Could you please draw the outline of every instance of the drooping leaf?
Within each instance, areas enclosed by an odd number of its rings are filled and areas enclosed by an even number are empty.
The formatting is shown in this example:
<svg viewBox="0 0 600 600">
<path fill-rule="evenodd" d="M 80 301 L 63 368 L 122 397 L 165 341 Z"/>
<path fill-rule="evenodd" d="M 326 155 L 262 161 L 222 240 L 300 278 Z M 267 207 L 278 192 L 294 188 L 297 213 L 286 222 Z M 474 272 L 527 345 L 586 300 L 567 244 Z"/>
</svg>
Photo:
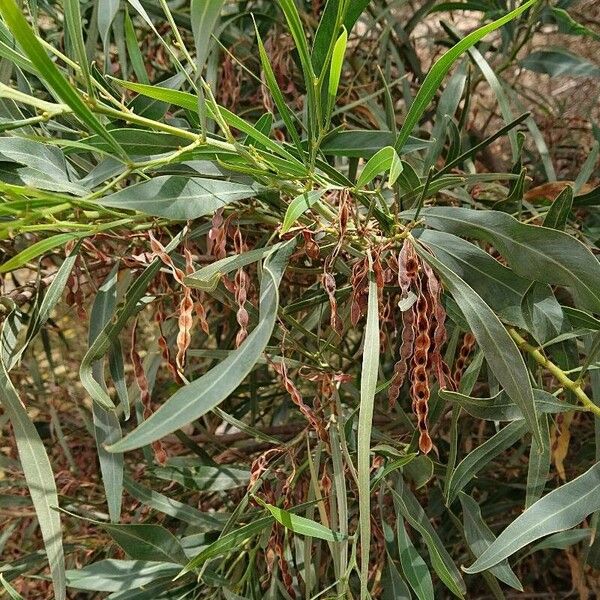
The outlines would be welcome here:
<svg viewBox="0 0 600 600">
<path fill-rule="evenodd" d="M 583 77 L 600 77 L 600 67 L 586 59 L 563 48 L 556 48 L 551 50 L 537 50 L 532 52 L 520 61 L 521 66 L 528 70 L 538 73 L 546 74 L 552 77 L 565 76 L 574 77 L 578 76 Z"/>
<path fill-rule="evenodd" d="M 525 433 L 526 427 L 522 420 L 512 422 L 490 438 L 485 442 L 470 452 L 461 462 L 452 473 L 448 487 L 447 494 L 447 501 L 449 505 L 455 500 L 458 494 L 477 474 L 482 469 L 492 460 L 501 453 L 518 441 Z"/>
<path fill-rule="evenodd" d="M 600 463 L 597 463 L 582 475 L 554 490 L 540 499 L 514 520 L 471 566 L 464 570 L 468 573 L 477 573 L 492 567 L 533 541 L 550 534 L 572 528 L 580 523 L 591 513 L 600 510 Z"/>
<path fill-rule="evenodd" d="M 508 214 L 496 211 L 478 211 L 461 208 L 437 207 L 422 209 L 421 215 L 428 225 L 455 235 L 475 238 L 492 244 L 506 259 L 511 269 L 521 276 L 546 283 L 569 287 L 574 291 L 581 306 L 594 312 L 600 312 L 600 289 L 596 282 L 600 280 L 600 263 L 586 247 L 574 237 L 557 230 L 522 223 Z M 412 213 L 406 212 L 407 219 Z"/>
<path fill-rule="evenodd" d="M 401 514 L 411 526 L 418 531 L 427 547 L 433 568 L 446 587 L 458 598 L 463 598 L 466 590 L 464 581 L 459 571 L 444 546 L 424 510 L 417 499 L 402 480 L 402 477 L 397 477 L 397 489 L 390 488 L 397 513 Z"/>
<path fill-rule="evenodd" d="M 117 416 L 114 411 L 106 409 L 93 402 L 92 409 L 94 430 L 103 483 L 111 521 L 119 522 L 122 502 L 123 480 L 123 454 L 109 454 L 104 448 L 105 444 L 115 443 L 121 436 L 121 427 Z M 116 307 L 117 292 L 116 288 L 119 266 L 117 262 L 97 292 L 91 311 L 88 341 L 90 347 L 112 318 Z M 92 364 L 92 375 L 99 386 L 106 388 L 104 376 L 104 359 L 102 358 Z"/>
<path fill-rule="evenodd" d="M 411 588 L 414 592 L 419 600 L 434 600 L 434 595 L 433 584 L 429 570 L 425 562 L 418 553 L 411 541 L 406 530 L 403 519 L 398 517 L 397 524 L 397 530 L 398 548 L 402 570 Z"/>
<path fill-rule="evenodd" d="M 479 506 L 472 497 L 460 491 L 459 498 L 463 511 L 463 518 L 466 538 L 471 550 L 476 557 L 480 556 L 493 542 L 496 538 L 483 519 L 481 513 Z M 523 588 L 519 580 L 510 567 L 506 559 L 494 567 L 490 569 L 490 572 L 501 581 L 513 588 L 523 592 Z"/>
<path fill-rule="evenodd" d="M 42 535 L 54 588 L 54 594 L 57 600 L 66 600 L 64 555 L 62 540 L 62 531 L 59 513 L 54 510 L 59 505 L 56 484 L 49 458 L 39 434 L 20 399 L 9 377 L 4 364 L 0 358 L 0 402 L 11 423 L 14 433 L 21 466 L 25 476 Z M 10 312 L 14 309 L 14 304 L 2 298 L 0 304 Z"/>
</svg>

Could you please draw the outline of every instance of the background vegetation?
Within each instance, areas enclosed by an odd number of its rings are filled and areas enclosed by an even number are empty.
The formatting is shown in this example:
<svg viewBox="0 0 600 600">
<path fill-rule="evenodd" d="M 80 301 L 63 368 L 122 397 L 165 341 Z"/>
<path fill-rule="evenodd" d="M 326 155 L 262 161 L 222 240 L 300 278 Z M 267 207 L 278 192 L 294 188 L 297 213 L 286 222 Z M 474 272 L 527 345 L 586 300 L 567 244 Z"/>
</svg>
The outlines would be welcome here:
<svg viewBox="0 0 600 600">
<path fill-rule="evenodd" d="M 0 413 L 0 581 L 7 598 L 227 598 L 592 598 L 599 595 L 600 541 L 596 534 L 600 509 L 600 266 L 598 262 L 598 51 L 600 12 L 593 1 L 477 1 L 335 0 L 321 1 L 129 0 L 0 1 L 0 247 L 1 264 Z"/>
</svg>

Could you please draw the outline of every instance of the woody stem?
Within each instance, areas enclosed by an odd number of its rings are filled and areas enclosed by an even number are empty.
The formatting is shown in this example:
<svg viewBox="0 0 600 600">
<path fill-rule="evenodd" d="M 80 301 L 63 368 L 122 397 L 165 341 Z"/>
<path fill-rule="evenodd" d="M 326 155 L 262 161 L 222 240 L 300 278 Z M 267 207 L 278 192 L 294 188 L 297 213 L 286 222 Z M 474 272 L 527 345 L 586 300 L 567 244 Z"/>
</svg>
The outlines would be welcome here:
<svg viewBox="0 0 600 600">
<path fill-rule="evenodd" d="M 581 380 L 571 380 L 562 369 L 551 361 L 537 348 L 532 345 L 513 328 L 508 328 L 509 333 L 519 348 L 525 351 L 533 357 L 536 362 L 550 372 L 560 383 L 565 388 L 572 392 L 586 409 L 592 412 L 600 418 L 600 406 L 596 405 L 589 397 L 583 389 Z"/>
</svg>

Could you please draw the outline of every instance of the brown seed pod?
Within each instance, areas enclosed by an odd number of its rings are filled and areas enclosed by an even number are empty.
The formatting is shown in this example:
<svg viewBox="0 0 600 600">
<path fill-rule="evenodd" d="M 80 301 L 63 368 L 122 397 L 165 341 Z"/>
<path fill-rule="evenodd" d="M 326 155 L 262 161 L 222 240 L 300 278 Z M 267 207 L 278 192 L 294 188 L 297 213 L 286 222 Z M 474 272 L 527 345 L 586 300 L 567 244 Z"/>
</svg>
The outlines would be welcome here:
<svg viewBox="0 0 600 600">
<path fill-rule="evenodd" d="M 432 309 L 432 328 L 433 344 L 430 357 L 432 370 L 441 388 L 446 388 L 453 389 L 454 385 L 452 379 L 447 377 L 448 368 L 444 369 L 444 362 L 442 356 L 442 350 L 447 338 L 445 323 L 446 314 L 441 301 L 441 286 L 432 269 L 427 263 L 423 262 L 422 266 L 424 274 L 427 280 L 427 288 Z"/>
<path fill-rule="evenodd" d="M 468 332 L 464 335 L 454 366 L 453 380 L 454 380 L 455 389 L 458 389 L 460 382 L 472 351 L 475 345 L 476 340 L 472 333 Z"/>
<path fill-rule="evenodd" d="M 131 336 L 131 343 L 130 356 L 133 367 L 135 380 L 140 391 L 140 400 L 144 410 L 144 418 L 147 419 L 152 415 L 151 398 L 148 382 L 141 358 L 136 347 L 136 343 L 137 321 L 133 325 Z M 161 441 L 158 440 L 152 443 L 152 447 L 156 462 L 161 465 L 166 464 L 167 459 L 167 455 Z"/>
<path fill-rule="evenodd" d="M 429 333 L 429 314 L 430 309 L 426 294 L 425 285 L 421 279 L 419 289 L 419 295 L 415 304 L 416 310 L 416 330 L 417 334 L 414 345 L 414 352 L 412 361 L 411 386 L 412 408 L 417 417 L 417 422 L 420 433 L 419 444 L 420 450 L 426 454 L 432 450 L 432 444 L 427 425 L 428 405 L 430 394 L 429 380 L 427 370 L 431 339 Z"/>
<path fill-rule="evenodd" d="M 402 339 L 399 358 L 394 367 L 394 371 L 391 385 L 388 392 L 388 398 L 390 409 L 394 406 L 397 400 L 402 386 L 406 378 L 409 368 L 409 361 L 413 353 L 415 338 L 415 331 L 414 324 L 416 320 L 416 308 L 414 305 L 410 308 L 402 313 Z"/>
<path fill-rule="evenodd" d="M 322 441 L 328 443 L 328 435 L 325 426 L 310 407 L 304 402 L 301 394 L 288 375 L 287 368 L 284 361 L 277 363 L 270 363 L 276 372 L 282 379 L 286 390 L 289 394 L 291 399 L 305 417 Z"/>
<path fill-rule="evenodd" d="M 328 296 L 330 307 L 330 324 L 332 328 L 337 334 L 341 336 L 343 332 L 343 324 L 338 314 L 337 301 L 335 297 L 336 287 L 336 282 L 334 277 L 327 269 L 327 262 L 325 268 L 322 280 L 324 288 Z"/>
<path fill-rule="evenodd" d="M 368 275 L 369 267 L 367 257 L 355 263 L 353 266 L 351 278 L 352 293 L 351 306 L 351 324 L 355 327 L 362 316 L 365 312 L 367 304 L 367 293 Z"/>
</svg>

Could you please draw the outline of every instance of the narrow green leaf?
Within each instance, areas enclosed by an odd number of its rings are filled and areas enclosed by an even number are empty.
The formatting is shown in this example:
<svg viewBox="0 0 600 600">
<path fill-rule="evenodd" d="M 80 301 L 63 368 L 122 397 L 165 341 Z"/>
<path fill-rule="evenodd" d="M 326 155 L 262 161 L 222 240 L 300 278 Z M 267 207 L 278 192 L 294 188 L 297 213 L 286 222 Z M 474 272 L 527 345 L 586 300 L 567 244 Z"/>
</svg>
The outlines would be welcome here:
<svg viewBox="0 0 600 600">
<path fill-rule="evenodd" d="M 207 513 L 201 512 L 193 507 L 168 497 L 156 491 L 142 485 L 126 475 L 124 479 L 124 488 L 132 497 L 150 507 L 172 517 L 180 520 L 193 526 L 201 531 L 220 531 L 224 526 L 226 519 L 219 518 L 219 513 Z"/>
<path fill-rule="evenodd" d="M 10 584 L 4 577 L 0 572 L 0 583 L 8 595 L 11 600 L 25 600 Z"/>
<path fill-rule="evenodd" d="M 431 576 L 428 568 L 425 562 L 418 553 L 411 541 L 405 527 L 403 518 L 399 515 L 397 518 L 397 531 L 398 549 L 402 571 L 411 588 L 414 592 L 419 600 L 434 600 L 434 591 Z"/>
<path fill-rule="evenodd" d="M 278 84 L 263 43 L 257 28 L 255 26 L 261 64 L 267 85 L 282 119 L 296 147 L 301 154 L 303 153 L 302 143 L 295 126 L 294 121 L 294 115 L 284 97 Z"/>
<path fill-rule="evenodd" d="M 420 533 L 427 547 L 431 561 L 432 566 L 446 587 L 458 598 L 462 598 L 466 590 L 464 582 L 460 573 L 447 551 L 418 500 L 403 481 L 402 477 L 397 477 L 397 490 L 390 487 L 396 512 L 402 514 L 408 523 Z"/>
<path fill-rule="evenodd" d="M 476 418 L 492 421 L 513 421 L 523 419 L 523 414 L 517 405 L 502 391 L 490 398 L 473 397 L 444 389 L 439 391 L 440 397 L 447 401 L 454 402 L 459 405 L 468 413 Z M 533 392 L 537 410 L 542 414 L 562 413 L 577 409 L 577 406 L 569 404 L 542 390 L 534 389 Z"/>
<path fill-rule="evenodd" d="M 540 426 L 542 434 L 542 446 L 533 438 L 529 455 L 528 472 L 527 476 L 525 509 L 530 506 L 542 497 L 549 475 L 552 457 L 549 428 L 548 417 L 544 414 L 540 414 Z"/>
<path fill-rule="evenodd" d="M 0 402 L 11 423 L 14 433 L 20 461 L 39 523 L 50 568 L 54 589 L 54 595 L 57 600 L 66 600 L 64 555 L 62 541 L 62 531 L 59 513 L 52 509 L 59 505 L 55 479 L 49 459 L 38 431 L 30 419 L 8 375 L 4 362 L 0 359 Z M 14 304 L 6 299 L 0 299 L 0 303 L 10 311 L 14 310 Z"/>
<path fill-rule="evenodd" d="M 531 284 L 531 281 L 519 276 L 499 262 L 478 246 L 449 233 L 427 229 L 418 234 L 418 239 L 431 249 L 438 260 L 464 280 L 503 321 L 510 323 L 521 328 L 526 328 L 526 323 L 522 313 L 522 305 L 523 299 Z"/>
<path fill-rule="evenodd" d="M 183 486 L 191 489 L 205 491 L 222 491 L 247 486 L 251 475 L 249 470 L 225 465 L 219 466 L 194 466 L 182 465 L 173 459 L 168 463 L 174 466 L 158 467 L 152 468 L 152 474 L 162 479 L 179 483 Z"/>
<path fill-rule="evenodd" d="M 221 180 L 215 180 L 200 178 L 192 178 L 176 175 L 163 175 L 126 188 L 96 201 L 103 206 L 136 211 L 148 215 L 182 221 L 195 219 L 214 212 L 218 209 L 232 202 L 253 197 L 257 194 L 258 188 L 254 186 Z"/>
<path fill-rule="evenodd" d="M 147 585 L 156 579 L 175 576 L 182 567 L 177 563 L 149 561 L 130 560 L 104 559 L 78 569 L 67 570 L 66 574 L 68 587 L 84 590 L 106 592 L 129 592 Z"/>
<path fill-rule="evenodd" d="M 29 262 L 51 250 L 60 246 L 63 246 L 70 241 L 84 237 L 90 234 L 74 233 L 60 233 L 41 240 L 33 244 L 12 258 L 0 265 L 0 273 L 5 273 L 19 268 L 25 265 Z"/>
<path fill-rule="evenodd" d="M 92 408 L 94 430 L 103 483 L 111 521 L 119 522 L 122 502 L 123 482 L 123 454 L 110 454 L 103 447 L 120 439 L 121 431 L 119 420 L 114 411 L 105 409 L 94 402 Z M 106 278 L 97 293 L 91 310 L 88 343 L 90 347 L 113 317 L 116 308 L 117 292 L 117 282 L 119 266 L 117 263 Z M 106 389 L 104 374 L 104 361 L 103 357 L 92 364 L 92 376 L 98 385 Z"/>
<path fill-rule="evenodd" d="M 382 148 L 386 146 L 393 146 L 395 137 L 391 131 L 364 130 L 349 130 L 334 133 L 325 140 L 321 147 L 322 152 L 326 155 L 333 156 L 340 156 L 362 158 L 370 158 Z M 432 143 L 427 140 L 423 140 L 410 136 L 406 143 L 399 154 L 403 155 L 426 148 Z"/>
<path fill-rule="evenodd" d="M 199 554 L 187 563 L 181 572 L 180 576 L 185 573 L 197 569 L 207 561 L 215 557 L 220 556 L 234 550 L 239 552 L 239 549 L 244 542 L 262 531 L 273 523 L 273 517 L 270 516 L 256 519 L 246 525 L 240 527 L 221 537 L 206 548 L 202 550 Z"/>
<path fill-rule="evenodd" d="M 572 209 L 574 192 L 572 186 L 567 186 L 553 202 L 544 219 L 543 226 L 549 228 L 564 231 Z"/>
<path fill-rule="evenodd" d="M 372 258 L 369 253 L 370 274 L 369 281 L 367 314 L 363 345 L 363 353 L 361 373 L 360 402 L 357 437 L 358 467 L 359 516 L 361 549 L 360 560 L 360 572 L 361 584 L 360 599 L 364 600 L 368 598 L 368 588 L 369 558 L 371 538 L 370 478 L 371 458 L 371 438 L 372 424 L 379 366 L 379 313 L 377 284 L 372 271 Z"/>
<path fill-rule="evenodd" d="M 464 570 L 468 573 L 477 573 L 492 567 L 530 543 L 546 535 L 572 528 L 580 523 L 591 513 L 600 510 L 600 463 L 597 463 L 586 472 L 570 482 L 554 490 L 540 499 L 512 522 L 471 566 Z"/>
<path fill-rule="evenodd" d="M 137 560 L 185 564 L 188 561 L 179 541 L 170 531 L 159 525 L 137 524 L 118 525 L 102 523 L 97 524 L 105 529 L 130 558 Z"/>
<path fill-rule="evenodd" d="M 596 64 L 586 59 L 579 55 L 562 48 L 555 48 L 550 50 L 537 50 L 530 53 L 520 62 L 521 66 L 528 70 L 554 77 L 566 76 L 573 77 L 600 77 L 600 67 Z"/>
<path fill-rule="evenodd" d="M 496 538 L 483 519 L 481 513 L 479 506 L 472 497 L 460 491 L 459 498 L 463 512 L 463 516 L 465 536 L 473 554 L 478 557 L 494 542 Z M 490 573 L 509 586 L 520 591 L 524 591 L 522 585 L 517 577 L 509 565 L 506 559 L 494 567 L 490 569 Z"/>
<path fill-rule="evenodd" d="M 359 176 L 357 183 L 358 188 L 363 187 L 369 183 L 377 176 L 387 171 L 390 172 L 388 184 L 391 186 L 395 183 L 402 171 L 402 164 L 395 150 L 391 145 L 383 148 L 370 158 Z"/>
<path fill-rule="evenodd" d="M 264 262 L 260 296 L 260 312 L 258 324 L 240 347 L 225 359 L 202 376 L 179 390 L 145 421 L 121 440 L 107 449 L 111 452 L 123 452 L 144 446 L 174 431 L 198 418 L 216 406 L 231 394 L 250 372 L 262 354 L 271 336 L 278 310 L 278 286 L 290 255 L 295 245 L 295 241 L 291 240 L 268 255 Z"/>
<path fill-rule="evenodd" d="M 334 46 L 331 60 L 328 87 L 328 91 L 330 106 L 330 110 L 332 110 L 336 97 L 343 66 L 344 59 L 348 37 L 348 33 L 344 27 Z"/>
<path fill-rule="evenodd" d="M 444 77 L 457 59 L 467 50 L 488 34 L 516 18 L 535 4 L 538 0 L 529 0 L 521 6 L 493 22 L 476 29 L 450 49 L 432 66 L 410 107 L 395 144 L 396 151 L 400 152 L 412 131 L 427 108 L 442 82 Z"/>
<path fill-rule="evenodd" d="M 462 460 L 453 472 L 450 479 L 447 492 L 447 501 L 448 505 L 452 504 L 458 494 L 477 474 L 481 470 L 492 460 L 519 440 L 525 434 L 526 426 L 522 420 L 512 422 L 490 438 L 485 442 L 473 450 Z"/>
<path fill-rule="evenodd" d="M 299 218 L 315 204 L 320 200 L 326 190 L 323 189 L 319 190 L 314 190 L 306 192 L 294 198 L 290 203 L 286 211 L 281 229 L 281 233 L 282 235 L 289 231 Z"/>
<path fill-rule="evenodd" d="M 256 501 L 270 512 L 274 519 L 287 529 L 295 533 L 310 537 L 338 543 L 347 537 L 339 533 L 332 530 L 310 519 L 296 515 L 290 512 L 263 501 L 259 498 L 255 497 Z"/>
<path fill-rule="evenodd" d="M 192 31 L 196 47 L 196 61 L 198 72 L 202 72 L 210 51 L 212 39 L 212 35 L 221 13 L 224 4 L 224 0 L 191 0 L 190 12 Z"/>
<path fill-rule="evenodd" d="M 474 290 L 452 271 L 417 244 L 416 248 L 421 257 L 428 262 L 441 276 L 446 286 L 458 304 L 485 356 L 487 362 L 497 379 L 509 396 L 521 409 L 530 430 L 537 439 L 541 442 L 541 434 L 529 375 L 522 357 L 514 342 L 496 315 Z"/>
</svg>

